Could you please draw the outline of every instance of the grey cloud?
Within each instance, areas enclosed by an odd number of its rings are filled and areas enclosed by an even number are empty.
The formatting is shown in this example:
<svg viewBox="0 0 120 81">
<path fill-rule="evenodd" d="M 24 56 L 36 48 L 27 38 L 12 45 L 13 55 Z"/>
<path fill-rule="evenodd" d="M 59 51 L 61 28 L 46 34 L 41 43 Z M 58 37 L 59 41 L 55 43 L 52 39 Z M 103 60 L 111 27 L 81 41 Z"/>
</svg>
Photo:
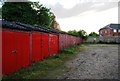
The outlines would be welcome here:
<svg viewBox="0 0 120 81">
<path fill-rule="evenodd" d="M 106 2 L 104 6 L 96 8 L 96 11 L 101 11 L 106 10 L 111 8 L 118 7 L 118 3 L 116 2 Z"/>
<path fill-rule="evenodd" d="M 99 5 L 95 7 L 94 5 L 100 4 L 100 1 L 99 3 L 97 2 L 88 2 L 86 3 L 79 3 L 72 8 L 71 9 L 67 9 L 63 8 L 63 6 L 62 5 L 58 3 L 55 5 L 54 6 L 50 5 L 50 7 L 52 10 L 53 12 L 54 10 L 55 16 L 56 14 L 58 18 L 64 18 L 78 15 L 84 12 L 91 10 L 95 10 L 97 12 L 105 10 L 119 6 L 118 5 L 118 3 L 116 2 L 104 2 L 104 5 L 100 5 L 99 7 Z"/>
</svg>

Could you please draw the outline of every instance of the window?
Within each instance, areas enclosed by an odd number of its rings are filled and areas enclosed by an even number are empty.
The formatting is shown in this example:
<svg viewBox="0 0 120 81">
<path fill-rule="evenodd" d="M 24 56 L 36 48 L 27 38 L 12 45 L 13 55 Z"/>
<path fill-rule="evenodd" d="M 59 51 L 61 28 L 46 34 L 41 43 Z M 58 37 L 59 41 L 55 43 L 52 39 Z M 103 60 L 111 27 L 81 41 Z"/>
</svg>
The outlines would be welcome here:
<svg viewBox="0 0 120 81">
<path fill-rule="evenodd" d="M 115 30 L 114 28 L 114 32 L 117 32 L 116 28 Z"/>
<path fill-rule="evenodd" d="M 106 33 L 107 33 L 106 29 L 105 32 Z"/>
<path fill-rule="evenodd" d="M 120 29 L 117 31 L 120 32 Z"/>
</svg>

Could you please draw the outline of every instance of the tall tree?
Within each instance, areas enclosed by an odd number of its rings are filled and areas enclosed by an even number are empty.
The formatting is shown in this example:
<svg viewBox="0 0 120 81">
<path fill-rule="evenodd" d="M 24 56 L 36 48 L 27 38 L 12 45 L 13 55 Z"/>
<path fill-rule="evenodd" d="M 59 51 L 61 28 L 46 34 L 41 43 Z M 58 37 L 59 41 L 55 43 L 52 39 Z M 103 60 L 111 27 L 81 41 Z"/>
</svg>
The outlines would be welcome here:
<svg viewBox="0 0 120 81">
<path fill-rule="evenodd" d="M 26 23 L 34 24 L 35 23 L 35 19 L 34 15 L 35 17 L 35 12 L 32 8 L 30 2 L 5 2 L 3 6 L 2 7 L 2 18 L 9 21 L 14 21 Z"/>
<path fill-rule="evenodd" d="M 40 2 L 34 2 L 33 1 L 32 6 L 36 11 L 37 12 L 36 19 L 37 19 L 36 24 L 44 26 L 49 26 L 49 28 L 52 20 L 52 13 L 49 8 L 45 7 L 41 4 L 38 3 Z"/>
<path fill-rule="evenodd" d="M 40 25 L 48 27 L 50 24 L 51 18 L 51 14 L 50 9 L 49 9 L 45 7 L 41 4 L 40 4 L 37 2 L 5 2 L 3 6 L 2 7 L 2 18 L 9 21 L 14 21 L 21 22 L 33 25 Z"/>
<path fill-rule="evenodd" d="M 0 8 L 0 19 L 2 19 L 2 8 Z"/>
</svg>

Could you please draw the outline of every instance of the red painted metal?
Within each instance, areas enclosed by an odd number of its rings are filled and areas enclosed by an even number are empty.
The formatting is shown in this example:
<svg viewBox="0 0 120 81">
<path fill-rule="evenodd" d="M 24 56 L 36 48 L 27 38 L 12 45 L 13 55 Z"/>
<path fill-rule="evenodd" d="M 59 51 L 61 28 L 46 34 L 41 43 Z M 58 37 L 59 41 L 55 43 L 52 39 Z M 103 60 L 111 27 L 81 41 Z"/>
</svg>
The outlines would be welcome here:
<svg viewBox="0 0 120 81">
<path fill-rule="evenodd" d="M 36 32 L 32 32 L 32 62 L 38 61 L 43 59 L 43 56 L 41 50 L 42 46 L 41 48 L 41 33 Z"/>
<path fill-rule="evenodd" d="M 48 44 L 49 42 L 48 33 L 42 33 L 42 53 L 43 57 L 48 57 L 49 55 L 49 48 Z"/>
<path fill-rule="evenodd" d="M 62 49 L 69 46 L 76 44 L 78 44 L 82 42 L 82 38 L 71 35 L 67 34 L 59 34 L 59 45 L 60 49 Z"/>
<path fill-rule="evenodd" d="M 15 43 L 14 38 L 13 40 L 14 36 L 13 32 L 7 31 L 2 31 L 2 73 L 5 74 L 14 72 L 16 69 L 16 54 L 12 54 L 12 50 L 16 47 L 13 45 L 17 45 L 12 43 Z"/>
<path fill-rule="evenodd" d="M 15 31 L 3 30 L 2 33 L 2 74 L 7 74 L 12 73 L 17 70 L 24 66 L 30 65 L 29 64 L 29 60 L 30 62 L 29 55 L 29 33 Z M 23 49 L 25 50 L 22 50 Z"/>
<path fill-rule="evenodd" d="M 63 39 L 62 36 L 63 38 L 62 34 L 59 34 L 59 47 L 60 49 L 63 48 L 63 42 L 65 42 L 61 39 Z"/>
<path fill-rule="evenodd" d="M 12 73 L 17 70 L 21 68 L 21 67 L 25 67 L 30 64 L 30 61 L 34 62 L 37 61 L 42 60 L 45 58 L 43 57 L 48 57 L 50 53 L 50 55 L 57 54 L 59 51 L 59 47 L 60 49 L 76 44 L 81 43 L 83 41 L 82 38 L 71 35 L 65 34 L 58 34 L 60 35 L 53 33 L 48 33 L 32 32 L 30 36 L 30 32 L 24 32 L 8 30 L 2 30 L 2 74 L 8 74 Z"/>
<path fill-rule="evenodd" d="M 0 30 L 0 76 L 2 76 L 2 30 Z"/>
<path fill-rule="evenodd" d="M 52 55 L 58 53 L 59 49 L 58 51 L 58 35 L 56 34 L 50 34 L 49 37 L 50 40 L 49 41 L 50 45 L 49 43 L 50 47 L 50 55 Z"/>
<path fill-rule="evenodd" d="M 17 53 L 18 51 L 17 60 L 17 67 L 20 68 L 22 67 L 20 66 L 24 67 L 28 66 L 30 63 L 30 36 L 29 35 L 31 34 L 24 32 L 15 32 L 17 33 L 14 32 L 16 36 L 17 42 L 16 40 L 17 44 Z M 21 59 L 22 59 L 22 60 L 21 61 Z"/>
<path fill-rule="evenodd" d="M 59 40 L 60 42 L 59 43 L 60 49 L 63 48 L 67 47 L 69 45 L 67 44 L 71 42 L 69 42 L 70 40 L 67 35 L 68 34 L 60 34 L 59 36 Z"/>
</svg>

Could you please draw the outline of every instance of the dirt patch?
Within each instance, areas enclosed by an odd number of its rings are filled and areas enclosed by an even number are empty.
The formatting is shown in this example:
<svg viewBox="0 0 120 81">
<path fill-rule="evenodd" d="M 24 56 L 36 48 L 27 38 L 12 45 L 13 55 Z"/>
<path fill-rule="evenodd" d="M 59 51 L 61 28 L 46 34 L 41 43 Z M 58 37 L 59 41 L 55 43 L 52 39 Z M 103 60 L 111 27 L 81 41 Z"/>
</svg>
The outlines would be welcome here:
<svg viewBox="0 0 120 81">
<path fill-rule="evenodd" d="M 118 45 L 86 45 L 84 48 L 84 50 L 79 52 L 74 59 L 66 62 L 65 65 L 68 69 L 62 76 L 57 77 L 57 79 L 118 79 Z"/>
</svg>

